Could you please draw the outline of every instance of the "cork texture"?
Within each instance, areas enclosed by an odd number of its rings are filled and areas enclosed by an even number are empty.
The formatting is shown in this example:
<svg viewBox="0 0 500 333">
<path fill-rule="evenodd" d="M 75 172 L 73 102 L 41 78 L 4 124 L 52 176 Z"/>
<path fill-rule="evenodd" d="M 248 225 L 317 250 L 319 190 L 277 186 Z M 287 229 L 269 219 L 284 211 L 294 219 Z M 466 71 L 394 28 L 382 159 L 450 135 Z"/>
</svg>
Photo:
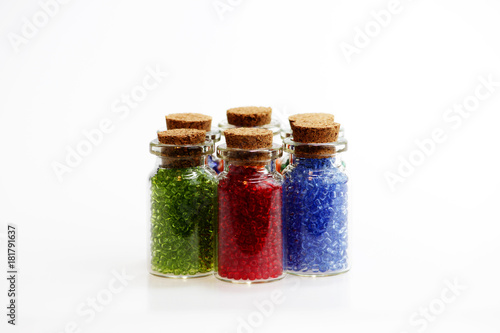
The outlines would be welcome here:
<svg viewBox="0 0 500 333">
<path fill-rule="evenodd" d="M 340 128 L 340 124 L 336 123 L 330 123 L 326 121 L 295 121 L 292 126 L 293 136 L 293 140 L 297 142 L 306 143 L 327 143 L 334 142 L 337 140 Z"/>
<path fill-rule="evenodd" d="M 330 123 L 334 123 L 334 115 L 326 113 L 303 113 L 301 114 L 296 114 L 289 117 L 289 121 L 291 126 L 297 121 L 316 121 Z"/>
<path fill-rule="evenodd" d="M 257 107 L 252 106 L 248 107 L 242 107 L 234 108 L 227 110 L 227 119 L 229 124 L 236 126 L 245 127 L 249 127 L 262 126 L 271 123 L 272 108 L 268 107 Z"/>
<path fill-rule="evenodd" d="M 163 147 L 161 150 L 161 166 L 167 168 L 187 168 L 201 165 L 203 147 L 194 147 Z M 202 143 L 205 141 L 205 131 L 196 129 L 173 129 L 158 133 L 158 139 L 160 143 L 174 145 L 194 145 Z"/>
<path fill-rule="evenodd" d="M 269 130 L 265 129 L 247 128 L 235 128 L 233 129 L 229 129 L 223 132 L 226 139 L 227 147 L 231 148 L 248 149 L 255 149 L 268 148 L 272 147 L 273 137 L 273 132 Z"/>
<path fill-rule="evenodd" d="M 165 116 L 166 120 L 167 130 L 176 129 L 189 128 L 202 130 L 207 131 L 211 130 L 212 121 L 212 117 L 198 113 L 176 113 Z"/>
<path fill-rule="evenodd" d="M 205 140 L 205 131 L 197 129 L 172 129 L 166 131 L 158 132 L 158 138 L 159 142 L 163 144 L 182 145 L 190 145 L 203 143 Z"/>
</svg>

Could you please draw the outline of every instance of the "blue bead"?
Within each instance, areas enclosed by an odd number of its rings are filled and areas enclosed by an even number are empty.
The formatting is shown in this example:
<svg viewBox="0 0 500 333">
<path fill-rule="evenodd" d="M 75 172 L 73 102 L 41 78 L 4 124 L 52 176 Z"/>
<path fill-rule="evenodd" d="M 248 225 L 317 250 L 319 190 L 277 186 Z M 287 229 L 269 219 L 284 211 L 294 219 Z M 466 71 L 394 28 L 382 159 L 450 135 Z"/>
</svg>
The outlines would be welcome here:
<svg viewBox="0 0 500 333">
<path fill-rule="evenodd" d="M 283 197 L 283 214 L 285 245 L 285 268 L 290 272 L 313 274 L 328 274 L 342 271 L 348 268 L 347 243 L 347 183 L 348 179 L 345 173 L 336 166 L 334 158 L 319 159 L 303 158 L 297 158 L 284 174 Z"/>
</svg>

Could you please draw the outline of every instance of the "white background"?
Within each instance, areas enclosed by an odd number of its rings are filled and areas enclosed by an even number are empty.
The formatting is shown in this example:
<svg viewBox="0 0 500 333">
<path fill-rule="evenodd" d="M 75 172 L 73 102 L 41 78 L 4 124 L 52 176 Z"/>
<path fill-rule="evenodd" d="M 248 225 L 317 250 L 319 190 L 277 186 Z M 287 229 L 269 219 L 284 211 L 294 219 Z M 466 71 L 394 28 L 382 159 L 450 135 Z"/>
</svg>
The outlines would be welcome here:
<svg viewBox="0 0 500 333">
<path fill-rule="evenodd" d="M 239 332 L 303 332 L 313 330 L 331 332 L 499 332 L 500 282 L 498 139 L 500 92 L 499 85 L 464 120 L 445 121 L 446 110 L 474 95 L 480 76 L 500 82 L 500 2 L 492 0 L 400 0 L 400 11 L 348 60 L 340 49 L 343 42 L 353 45 L 358 29 L 377 28 L 370 13 L 386 9 L 390 1 L 191 0 L 175 1 L 73 0 L 61 6 L 47 24 L 15 49 L 9 39 L 15 34 L 21 36 L 24 23 L 42 11 L 37 0 L 0 1 L 0 186 L 1 268 L 6 272 L 6 223 L 17 223 L 19 240 L 18 327 L 6 325 L 7 286 L 3 272 L 0 285 L 1 332 L 63 332 L 75 322 L 79 332 L 237 332 L 242 320 L 253 324 Z M 152 277 L 146 272 L 147 236 L 147 178 L 155 162 L 147 147 L 157 128 L 164 126 L 164 114 L 179 112 L 199 112 L 213 115 L 215 124 L 224 117 L 227 108 L 248 105 L 273 106 L 276 116 L 306 112 L 332 112 L 345 127 L 350 146 L 347 163 L 351 179 L 352 271 L 338 277 L 310 279 L 289 277 L 273 284 L 246 286 L 226 284 L 213 278 L 178 281 Z M 103 119 L 109 119 L 114 127 L 60 182 L 53 169 L 54 162 L 65 163 L 68 147 L 74 149 L 86 139 L 82 133 L 97 128 Z M 113 113 L 113 103 L 142 83 L 147 69 L 158 67 L 169 76 L 128 114 Z M 134 278 L 94 316 L 78 313 L 90 298 L 103 297 L 114 273 L 123 271 Z M 412 156 L 420 163 L 391 189 L 386 177 L 388 172 L 396 173 L 401 159 Z M 415 141 L 429 139 L 436 128 L 444 130 L 446 138 L 423 158 Z M 259 310 L 257 304 L 270 304 L 273 292 L 283 295 L 270 312 Z M 452 294 L 446 284 L 455 282 L 467 288 Z M 432 318 L 423 320 L 418 312 L 430 306 Z M 228 4 L 231 9 L 220 15 L 213 5 Z"/>
</svg>

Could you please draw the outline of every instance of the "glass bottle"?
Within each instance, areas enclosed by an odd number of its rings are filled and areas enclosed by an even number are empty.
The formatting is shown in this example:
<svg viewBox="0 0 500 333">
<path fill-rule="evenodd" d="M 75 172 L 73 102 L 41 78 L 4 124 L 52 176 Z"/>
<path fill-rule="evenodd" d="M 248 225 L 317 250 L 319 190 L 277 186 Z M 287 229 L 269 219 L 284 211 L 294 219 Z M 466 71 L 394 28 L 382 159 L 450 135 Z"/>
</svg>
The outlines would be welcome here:
<svg viewBox="0 0 500 333">
<path fill-rule="evenodd" d="M 159 143 L 158 138 L 150 142 L 150 152 L 157 156 L 155 168 L 150 176 L 151 202 L 150 210 L 151 234 L 150 261 L 150 273 L 159 276 L 177 278 L 190 278 L 211 275 L 214 269 L 215 237 L 217 218 L 217 186 L 216 173 L 206 165 L 207 156 L 213 152 L 213 141 L 195 145 L 172 145 Z"/>
<path fill-rule="evenodd" d="M 222 160 L 217 157 L 216 154 L 216 145 L 221 139 L 221 130 L 217 129 L 212 129 L 211 131 L 207 132 L 206 133 L 206 137 L 207 141 L 212 141 L 213 143 L 213 153 L 209 155 L 208 156 L 207 161 L 207 165 L 212 169 L 218 174 L 223 171 L 223 164 Z"/>
<path fill-rule="evenodd" d="M 273 281 L 283 278 L 283 241 L 281 216 L 282 212 L 282 176 L 275 170 L 275 160 L 282 155 L 282 147 L 278 144 L 273 144 L 271 148 L 265 148 L 249 150 L 229 148 L 224 144 L 218 147 L 218 156 L 224 160 L 224 172 L 218 175 L 219 183 L 219 213 L 217 270 L 216 277 L 225 281 L 240 283 L 252 283 Z"/>
<path fill-rule="evenodd" d="M 283 171 L 284 182 L 283 189 L 283 222 L 285 245 L 285 271 L 290 274 L 309 276 L 320 276 L 335 275 L 349 270 L 348 242 L 348 180 L 343 159 L 343 154 L 347 149 L 347 140 L 341 136 L 335 143 L 302 143 L 294 142 L 291 137 L 284 140 L 285 150 L 290 154 L 292 163 Z"/>
</svg>

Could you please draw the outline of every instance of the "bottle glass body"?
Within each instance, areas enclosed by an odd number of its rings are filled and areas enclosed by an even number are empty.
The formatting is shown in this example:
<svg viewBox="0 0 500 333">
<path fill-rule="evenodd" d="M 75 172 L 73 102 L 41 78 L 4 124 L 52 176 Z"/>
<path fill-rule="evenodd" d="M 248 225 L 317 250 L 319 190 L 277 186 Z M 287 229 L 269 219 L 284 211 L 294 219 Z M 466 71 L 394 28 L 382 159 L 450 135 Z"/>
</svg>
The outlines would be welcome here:
<svg viewBox="0 0 500 333">
<path fill-rule="evenodd" d="M 218 175 L 219 209 L 217 270 L 216 277 L 225 281 L 240 283 L 268 282 L 283 278 L 283 240 L 281 216 L 282 212 L 282 177 L 275 169 L 275 161 L 281 154 L 281 147 L 276 144 L 273 148 L 250 151 L 228 149 L 224 144 L 218 148 L 220 158 L 224 159 L 225 171 Z"/>
<path fill-rule="evenodd" d="M 311 276 L 335 275 L 349 270 L 348 241 L 348 180 L 343 159 L 343 155 L 347 148 L 347 140 L 339 139 L 336 143 L 326 144 L 305 144 L 295 143 L 290 138 L 285 140 L 285 146 L 291 157 L 291 163 L 283 172 L 284 181 L 283 190 L 283 225 L 285 237 L 285 270 L 291 274 Z"/>
<path fill-rule="evenodd" d="M 216 154 L 216 147 L 215 145 L 220 142 L 221 138 L 222 135 L 221 130 L 217 129 L 210 131 L 206 133 L 206 137 L 207 141 L 210 140 L 214 143 L 213 149 L 213 153 L 207 156 L 207 165 L 212 169 L 218 174 L 223 171 L 223 163 L 222 159 L 218 158 Z"/>
<path fill-rule="evenodd" d="M 217 182 L 215 172 L 206 165 L 207 157 L 213 150 L 213 143 L 208 141 L 204 144 L 191 146 L 177 146 L 160 144 L 155 139 L 150 145 L 152 153 L 158 156 L 156 166 L 150 177 L 150 221 L 151 225 L 150 244 L 150 273 L 156 275 L 167 277 L 180 278 L 200 277 L 212 274 L 214 269 L 215 255 L 215 237 L 217 217 Z"/>
</svg>

